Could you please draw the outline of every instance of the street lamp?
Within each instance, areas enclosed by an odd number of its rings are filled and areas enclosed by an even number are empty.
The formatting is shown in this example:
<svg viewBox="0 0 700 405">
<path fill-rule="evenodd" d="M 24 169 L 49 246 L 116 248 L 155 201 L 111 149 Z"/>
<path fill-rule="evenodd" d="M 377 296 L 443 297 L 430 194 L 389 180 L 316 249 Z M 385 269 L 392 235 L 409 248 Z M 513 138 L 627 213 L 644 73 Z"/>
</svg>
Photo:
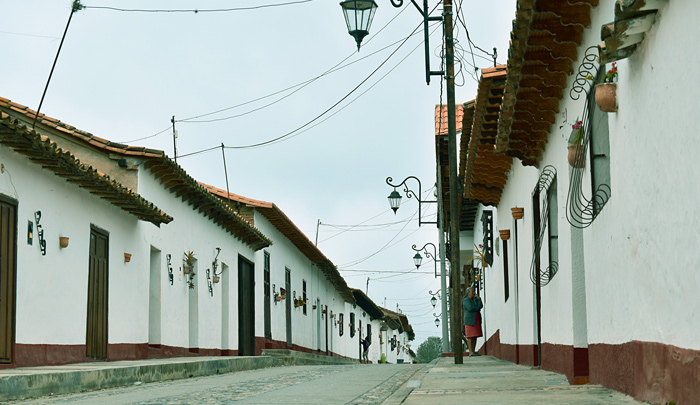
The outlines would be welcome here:
<svg viewBox="0 0 700 405">
<path fill-rule="evenodd" d="M 439 317 L 436 317 L 434 322 L 435 322 L 436 327 L 439 327 L 440 321 Z"/>
<path fill-rule="evenodd" d="M 419 179 L 414 176 L 409 176 L 398 184 L 392 184 L 392 177 L 387 177 L 386 182 L 388 185 L 394 188 L 388 197 L 391 209 L 396 213 L 400 205 L 401 199 L 402 198 L 400 194 L 396 189 L 398 187 L 404 186 L 404 191 L 409 199 L 415 197 L 419 204 L 419 226 L 423 224 L 437 224 L 437 221 L 422 221 L 422 213 L 421 215 L 422 204 L 431 203 L 437 204 L 437 200 L 433 201 L 427 201 L 421 200 L 422 192 L 422 185 Z M 418 193 L 416 193 L 410 189 L 407 183 L 408 179 L 413 179 L 417 181 L 418 185 Z"/>
<path fill-rule="evenodd" d="M 430 300 L 431 303 L 434 308 L 436 307 L 437 301 L 437 299 L 434 295 Z"/>
<path fill-rule="evenodd" d="M 369 28 L 372 22 L 375 13 L 378 6 L 374 0 L 347 0 L 340 3 L 343 10 L 349 34 L 354 37 L 357 43 L 358 52 L 359 52 L 361 43 L 364 37 L 369 34 Z"/>
<path fill-rule="evenodd" d="M 362 39 L 369 33 L 369 29 L 376 10 L 378 6 L 374 0 L 346 0 L 340 3 L 344 14 L 349 34 L 355 38 L 359 50 Z M 430 53 L 428 23 L 430 21 L 443 21 L 443 16 L 429 16 L 428 5 L 428 0 L 423 0 L 423 8 L 417 5 L 416 0 L 411 1 L 423 17 L 423 22 L 425 53 L 426 81 L 428 85 L 430 82 L 430 76 L 435 75 L 443 76 L 445 71 L 431 71 L 429 59 Z M 391 0 L 392 5 L 398 8 L 403 5 L 403 0 Z"/>
<path fill-rule="evenodd" d="M 416 244 L 412 245 L 412 249 L 417 252 L 423 251 L 426 257 L 433 259 L 434 263 L 434 267 L 435 277 L 438 278 L 437 269 L 437 250 L 436 246 L 432 243 L 428 242 L 420 249 L 416 249 Z M 416 268 L 419 268 L 422 262 L 422 257 L 420 253 L 416 253 L 413 258 Z M 433 249 L 432 253 L 426 248 L 430 245 Z"/>
</svg>

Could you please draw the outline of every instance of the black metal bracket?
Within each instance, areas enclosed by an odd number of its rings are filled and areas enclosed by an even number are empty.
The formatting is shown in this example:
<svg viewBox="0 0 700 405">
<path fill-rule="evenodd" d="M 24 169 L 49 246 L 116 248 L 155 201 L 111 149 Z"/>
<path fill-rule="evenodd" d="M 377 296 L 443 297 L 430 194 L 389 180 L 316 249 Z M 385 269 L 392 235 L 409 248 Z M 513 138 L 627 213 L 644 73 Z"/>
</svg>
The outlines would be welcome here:
<svg viewBox="0 0 700 405">
<path fill-rule="evenodd" d="M 208 290 L 209 290 L 211 296 L 213 297 L 213 286 L 210 275 L 210 269 L 206 269 L 206 274 L 208 286 Z"/>
<path fill-rule="evenodd" d="M 591 106 L 595 92 L 593 88 L 596 79 L 599 75 L 599 46 L 592 46 L 587 48 L 582 62 L 578 69 L 570 94 L 571 100 L 578 100 L 582 94 L 586 95 L 582 121 L 584 135 L 577 152 L 574 165 L 570 171 L 569 191 L 567 197 L 567 221 L 576 228 L 586 228 L 593 222 L 611 196 L 611 187 L 606 184 L 601 184 L 595 191 L 590 199 L 584 196 L 582 190 L 586 159 L 592 133 L 592 119 Z"/>
<path fill-rule="evenodd" d="M 171 254 L 166 254 L 166 259 L 168 274 L 170 285 L 172 286 L 174 282 L 174 278 L 173 271 L 171 263 Z"/>
<path fill-rule="evenodd" d="M 44 231 L 42 225 L 40 225 L 40 221 L 41 217 L 42 216 L 41 211 L 36 211 L 35 214 L 35 218 L 37 233 L 39 241 L 39 245 L 42 255 L 45 256 L 46 254 L 46 241 L 44 238 Z"/>
<path fill-rule="evenodd" d="M 550 165 L 546 165 L 543 169 L 535 189 L 535 193 L 541 201 L 541 212 L 539 220 L 539 226 L 533 250 L 533 256 L 531 264 L 530 275 L 532 283 L 536 285 L 539 283 L 540 287 L 547 285 L 558 271 L 558 262 L 551 262 L 549 266 L 544 270 L 538 269 L 538 262 L 537 258 L 542 247 L 544 239 L 545 230 L 547 226 L 549 217 L 549 200 L 548 196 L 549 190 L 556 178 L 556 169 Z"/>
<path fill-rule="evenodd" d="M 421 200 L 422 192 L 422 186 L 420 181 L 417 177 L 413 176 L 409 176 L 397 185 L 390 183 L 393 181 L 392 177 L 387 177 L 386 182 L 387 184 L 395 189 L 398 187 L 404 186 L 404 191 L 409 199 L 410 198 L 414 197 L 418 200 L 419 204 L 419 226 L 423 224 L 437 224 L 437 221 L 422 221 L 422 213 L 421 208 L 422 204 L 427 203 L 433 203 L 437 204 L 438 200 L 432 201 L 425 201 Z M 410 179 L 415 179 L 418 183 L 418 190 L 419 190 L 417 194 L 407 186 L 406 182 Z"/>
<path fill-rule="evenodd" d="M 437 268 L 437 250 L 436 246 L 432 243 L 428 242 L 422 248 L 418 249 L 415 247 L 418 245 L 412 245 L 412 249 L 417 252 L 423 251 L 426 256 L 433 259 L 435 266 L 435 271 L 434 269 L 435 277 L 436 278 L 438 277 Z M 427 250 L 427 246 L 432 246 L 433 250 L 433 251 L 432 255 L 431 252 Z"/>
<path fill-rule="evenodd" d="M 425 55 L 425 66 L 426 82 L 429 86 L 431 76 L 445 76 L 445 71 L 432 71 L 430 67 L 430 53 L 429 38 L 428 23 L 431 21 L 443 21 L 443 16 L 430 16 L 428 10 L 428 0 L 423 0 L 423 9 L 418 5 L 415 0 L 411 0 L 411 1 L 423 18 L 424 41 Z M 397 8 L 403 7 L 403 0 L 391 0 L 392 5 Z"/>
</svg>

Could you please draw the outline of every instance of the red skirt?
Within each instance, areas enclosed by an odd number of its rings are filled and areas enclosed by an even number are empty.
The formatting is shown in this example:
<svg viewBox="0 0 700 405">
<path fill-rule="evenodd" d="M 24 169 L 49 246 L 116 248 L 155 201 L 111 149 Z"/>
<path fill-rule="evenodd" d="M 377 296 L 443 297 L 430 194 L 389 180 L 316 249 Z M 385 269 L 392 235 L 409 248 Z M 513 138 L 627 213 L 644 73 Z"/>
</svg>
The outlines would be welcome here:
<svg viewBox="0 0 700 405">
<path fill-rule="evenodd" d="M 481 318 L 480 313 L 476 313 L 476 321 L 474 325 L 465 325 L 465 335 L 467 338 L 482 337 L 483 335 L 481 327 Z"/>
</svg>

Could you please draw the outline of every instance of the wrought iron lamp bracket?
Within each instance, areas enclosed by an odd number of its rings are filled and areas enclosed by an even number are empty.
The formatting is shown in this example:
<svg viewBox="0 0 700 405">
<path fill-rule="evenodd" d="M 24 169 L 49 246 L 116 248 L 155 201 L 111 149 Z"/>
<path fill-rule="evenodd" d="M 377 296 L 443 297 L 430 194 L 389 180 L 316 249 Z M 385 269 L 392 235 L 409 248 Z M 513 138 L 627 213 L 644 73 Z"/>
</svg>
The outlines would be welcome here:
<svg viewBox="0 0 700 405">
<path fill-rule="evenodd" d="M 417 252 L 421 252 L 422 251 L 426 256 L 427 257 L 433 259 L 434 263 L 435 271 L 434 269 L 435 277 L 436 278 L 438 277 L 437 268 L 437 250 L 436 246 L 432 243 L 428 242 L 423 247 L 419 249 L 416 248 L 417 245 L 412 245 L 412 249 Z M 427 249 L 428 245 L 432 247 L 433 251 L 432 253 Z"/>
<path fill-rule="evenodd" d="M 422 204 L 426 204 L 431 203 L 437 204 L 438 200 L 432 201 L 427 201 L 421 200 L 422 192 L 422 185 L 420 181 L 417 177 L 413 176 L 407 176 L 401 183 L 397 184 L 392 184 L 393 178 L 391 177 L 387 177 L 386 182 L 387 184 L 395 189 L 403 186 L 407 198 L 415 198 L 419 203 L 419 226 L 423 224 L 437 224 L 437 221 L 422 221 Z M 408 179 L 414 179 L 418 184 L 418 193 L 416 193 L 410 189 L 407 183 Z"/>
<path fill-rule="evenodd" d="M 421 8 L 415 0 L 411 0 L 411 1 L 423 18 L 424 41 L 425 57 L 425 68 L 426 82 L 429 86 L 431 76 L 445 76 L 445 71 L 432 71 L 430 68 L 430 50 L 429 41 L 428 22 L 433 21 L 443 21 L 443 16 L 430 16 L 429 13 L 427 0 L 423 0 L 423 7 Z M 403 6 L 404 0 L 391 0 L 391 3 L 394 7 L 399 8 Z"/>
</svg>

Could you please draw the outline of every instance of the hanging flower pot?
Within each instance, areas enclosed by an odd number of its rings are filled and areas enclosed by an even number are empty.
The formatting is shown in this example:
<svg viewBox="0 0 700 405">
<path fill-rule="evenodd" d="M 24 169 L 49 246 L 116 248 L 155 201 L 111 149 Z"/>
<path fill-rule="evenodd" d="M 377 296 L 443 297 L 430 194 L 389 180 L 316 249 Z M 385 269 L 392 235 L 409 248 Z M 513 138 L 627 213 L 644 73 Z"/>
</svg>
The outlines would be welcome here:
<svg viewBox="0 0 700 405">
<path fill-rule="evenodd" d="M 60 237 L 59 238 L 59 244 L 61 248 L 65 248 L 68 246 L 69 242 L 69 237 L 66 237 L 62 236 Z"/>
<path fill-rule="evenodd" d="M 124 253 L 124 262 L 130 262 L 132 255 L 131 253 Z"/>
<path fill-rule="evenodd" d="M 499 230 L 500 238 L 503 240 L 508 240 L 510 236 L 510 230 Z"/>
<path fill-rule="evenodd" d="M 183 272 L 185 275 L 189 275 L 191 273 L 192 267 L 189 265 L 183 265 Z"/>
<path fill-rule="evenodd" d="M 577 156 L 583 154 L 583 145 L 575 144 L 577 145 L 572 145 L 568 146 L 568 154 L 567 158 L 570 165 L 575 168 L 581 168 L 585 167 L 585 158 L 580 159 L 580 161 L 577 161 Z"/>
<path fill-rule="evenodd" d="M 215 276 L 211 277 L 213 278 L 213 283 L 219 283 L 220 281 L 220 276 Z"/>
<path fill-rule="evenodd" d="M 282 298 L 281 297 L 280 295 L 276 295 L 275 298 L 276 301 L 279 302 L 280 302 Z"/>
<path fill-rule="evenodd" d="M 616 94 L 616 87 L 617 83 L 600 83 L 595 86 L 595 101 L 601 111 L 608 112 L 615 112 L 618 110 Z"/>
<path fill-rule="evenodd" d="M 522 207 L 515 207 L 511 208 L 513 218 L 517 220 L 522 219 L 524 215 L 524 208 Z"/>
</svg>

